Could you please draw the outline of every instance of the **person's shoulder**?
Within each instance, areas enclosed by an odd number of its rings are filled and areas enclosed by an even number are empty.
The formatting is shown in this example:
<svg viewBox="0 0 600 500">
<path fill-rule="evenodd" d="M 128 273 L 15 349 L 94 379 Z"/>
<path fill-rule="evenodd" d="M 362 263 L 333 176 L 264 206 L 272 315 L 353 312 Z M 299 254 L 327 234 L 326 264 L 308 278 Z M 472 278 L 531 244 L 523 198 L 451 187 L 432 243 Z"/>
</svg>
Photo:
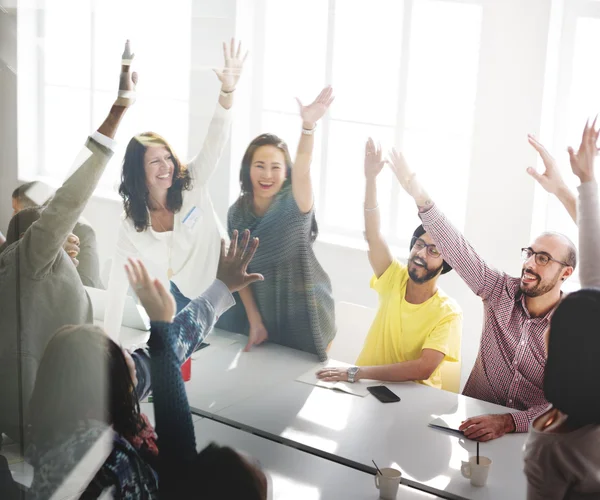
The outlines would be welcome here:
<svg viewBox="0 0 600 500">
<path fill-rule="evenodd" d="M 448 295 L 439 287 L 436 296 L 436 305 L 443 311 L 443 315 L 446 316 L 453 315 L 458 316 L 462 316 L 462 309 L 456 300 Z"/>
</svg>

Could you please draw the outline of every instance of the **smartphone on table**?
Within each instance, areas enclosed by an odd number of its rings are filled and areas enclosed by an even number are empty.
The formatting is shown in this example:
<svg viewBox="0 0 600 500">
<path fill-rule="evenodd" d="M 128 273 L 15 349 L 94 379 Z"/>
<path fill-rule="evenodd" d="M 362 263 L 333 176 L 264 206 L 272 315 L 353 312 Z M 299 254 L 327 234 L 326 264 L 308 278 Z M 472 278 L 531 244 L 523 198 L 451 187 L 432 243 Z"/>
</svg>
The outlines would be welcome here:
<svg viewBox="0 0 600 500">
<path fill-rule="evenodd" d="M 380 386 L 371 386 L 367 387 L 368 391 L 381 402 L 384 403 L 399 402 L 401 398 L 394 393 L 386 386 L 378 385 Z"/>
</svg>

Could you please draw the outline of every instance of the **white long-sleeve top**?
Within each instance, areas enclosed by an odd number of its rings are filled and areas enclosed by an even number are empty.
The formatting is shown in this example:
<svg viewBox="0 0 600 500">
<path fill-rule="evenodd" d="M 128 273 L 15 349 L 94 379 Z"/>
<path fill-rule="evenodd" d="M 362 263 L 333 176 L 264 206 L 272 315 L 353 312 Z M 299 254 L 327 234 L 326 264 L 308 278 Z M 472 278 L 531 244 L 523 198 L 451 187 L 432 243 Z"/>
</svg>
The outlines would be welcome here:
<svg viewBox="0 0 600 500">
<path fill-rule="evenodd" d="M 175 214 L 173 231 L 159 233 L 148 227 L 145 231 L 137 232 L 132 220 L 123 217 L 120 226 L 116 250 L 112 262 L 108 286 L 108 296 L 103 327 L 112 338 L 117 339 L 119 335 L 128 283 L 124 267 L 128 257 L 138 258 L 143 261 L 151 275 L 160 279 L 169 290 L 168 268 L 172 267 L 174 274 L 171 279 L 185 296 L 193 299 L 206 290 L 215 278 L 220 254 L 220 240 L 227 237 L 227 233 L 215 213 L 208 188 L 208 180 L 215 169 L 230 135 L 231 112 L 218 104 L 208 129 L 201 151 L 188 165 L 192 179 L 192 190 L 184 191 L 181 210 Z"/>
</svg>

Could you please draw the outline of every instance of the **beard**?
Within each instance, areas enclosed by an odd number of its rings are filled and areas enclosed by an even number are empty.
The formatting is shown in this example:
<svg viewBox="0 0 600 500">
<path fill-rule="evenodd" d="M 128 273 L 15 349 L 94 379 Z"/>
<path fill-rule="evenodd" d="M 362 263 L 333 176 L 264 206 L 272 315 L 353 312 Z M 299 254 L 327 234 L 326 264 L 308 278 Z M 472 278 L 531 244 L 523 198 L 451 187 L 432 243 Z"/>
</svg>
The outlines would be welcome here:
<svg viewBox="0 0 600 500">
<path fill-rule="evenodd" d="M 522 278 L 525 273 L 531 274 L 536 277 L 538 281 L 534 286 L 528 288 L 524 286 L 522 282 L 520 284 L 520 289 L 523 294 L 528 297 L 532 297 L 532 298 L 541 296 L 551 291 L 555 286 L 559 279 L 560 273 L 561 271 L 557 272 L 557 273 L 552 279 L 544 281 L 539 275 L 535 273 L 529 268 L 522 270 Z"/>
<path fill-rule="evenodd" d="M 411 280 L 418 284 L 423 284 L 438 276 L 441 271 L 443 267 L 443 262 L 438 268 L 430 269 L 424 261 L 415 256 L 410 259 L 408 263 L 408 273 Z M 411 266 L 410 264 L 413 264 L 424 269 L 426 274 L 419 276 Z"/>
</svg>

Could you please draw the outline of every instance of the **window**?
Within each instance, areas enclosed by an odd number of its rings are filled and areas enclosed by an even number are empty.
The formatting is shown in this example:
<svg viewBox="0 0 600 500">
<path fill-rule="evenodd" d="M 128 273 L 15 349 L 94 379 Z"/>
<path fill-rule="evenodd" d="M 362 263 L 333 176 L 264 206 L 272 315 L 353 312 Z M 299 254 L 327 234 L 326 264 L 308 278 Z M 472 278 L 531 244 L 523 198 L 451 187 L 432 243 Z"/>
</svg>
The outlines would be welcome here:
<svg viewBox="0 0 600 500">
<path fill-rule="evenodd" d="M 558 42 L 556 48 L 558 63 L 554 69 L 556 74 L 548 76 L 556 80 L 556 93 L 547 104 L 555 113 L 545 121 L 550 123 L 548 136 L 554 139 L 547 141 L 549 148 L 556 158 L 566 181 L 574 192 L 579 182 L 571 171 L 566 150 L 569 145 L 576 149 L 580 144 L 582 130 L 587 119 L 600 111 L 600 63 L 594 50 L 600 43 L 600 2 L 582 1 L 564 2 L 564 11 L 560 19 Z M 544 197 L 545 210 L 543 211 L 544 229 L 562 232 L 577 243 L 578 236 L 576 227 L 560 203 L 553 197 Z"/>
<path fill-rule="evenodd" d="M 263 0 L 257 9 L 254 63 L 256 72 L 253 99 L 256 132 L 274 132 L 288 142 L 293 157 L 301 131 L 294 95 L 308 102 L 327 83 L 332 83 L 336 96 L 335 103 L 321 125 L 317 138 L 312 169 L 317 208 L 321 233 L 362 239 L 364 186 L 363 163 L 365 140 L 372 135 L 387 150 L 393 146 L 401 149 L 422 177 L 429 189 L 458 227 L 463 227 L 466 205 L 466 180 L 470 161 L 471 137 L 477 82 L 482 7 L 480 1 L 424 0 L 328 0 Z M 382 215 L 382 228 L 391 244 L 406 247 L 418 219 L 412 201 L 401 195 L 389 169 L 385 169 L 380 176 L 378 197 Z M 305 36 L 308 25 L 311 36 Z"/>
<path fill-rule="evenodd" d="M 190 54 L 191 46 L 191 0 L 179 0 L 170 4 L 168 9 L 158 0 L 131 0 L 124 2 L 113 0 L 45 0 L 43 10 L 28 9 L 20 5 L 18 27 L 19 67 L 30 69 L 32 78 L 19 78 L 19 175 L 26 178 L 40 176 L 59 182 L 63 180 L 87 135 L 101 124 L 116 96 L 120 56 L 126 39 L 130 39 L 135 53 L 137 47 L 145 48 L 135 56 L 134 69 L 139 72 L 138 101 L 121 124 L 118 135 L 119 145 L 100 182 L 100 188 L 114 191 L 120 179 L 120 167 L 126 146 L 131 136 L 150 129 L 164 135 L 183 158 L 187 155 Z"/>
</svg>

